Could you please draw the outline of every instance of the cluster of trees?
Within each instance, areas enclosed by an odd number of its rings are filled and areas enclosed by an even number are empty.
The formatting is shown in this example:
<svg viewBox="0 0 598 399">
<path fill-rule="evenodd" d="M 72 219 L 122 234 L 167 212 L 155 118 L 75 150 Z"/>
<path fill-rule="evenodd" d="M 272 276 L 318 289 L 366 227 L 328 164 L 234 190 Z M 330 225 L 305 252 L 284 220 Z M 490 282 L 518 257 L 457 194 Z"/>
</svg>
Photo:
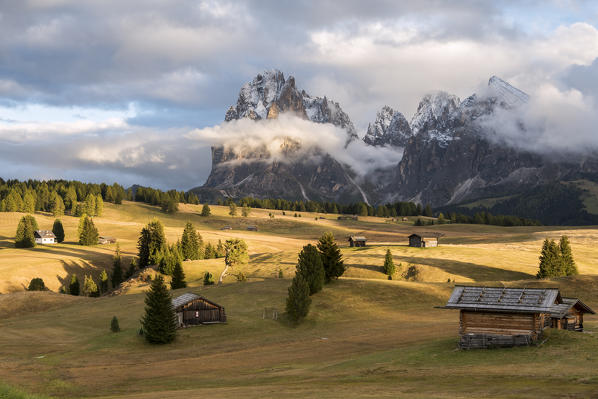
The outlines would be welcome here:
<svg viewBox="0 0 598 399">
<path fill-rule="evenodd" d="M 540 225 L 540 221 L 509 215 L 494 215 L 489 212 L 482 211 L 478 212 L 471 216 L 460 213 L 450 212 L 448 220 L 443 213 L 438 213 L 436 220 L 423 220 L 419 218 L 414 222 L 414 226 L 421 226 L 439 224 L 455 223 L 464 224 L 481 224 L 501 226 L 536 226 Z"/>
<path fill-rule="evenodd" d="M 578 274 L 577 267 L 573 258 L 571 247 L 567 236 L 561 236 L 560 240 L 558 244 L 553 240 L 546 239 L 541 250 L 539 269 L 537 274 L 537 278 L 544 278 L 570 276 Z"/>
<path fill-rule="evenodd" d="M 289 320 L 294 323 L 298 323 L 307 316 L 311 302 L 310 296 L 322 290 L 324 285 L 342 276 L 345 270 L 345 266 L 339 249 L 334 239 L 333 233 L 325 233 L 319 240 L 317 246 L 310 244 L 304 246 L 298 257 L 298 261 L 295 275 L 288 290 L 288 296 L 286 302 L 286 310 Z"/>
<path fill-rule="evenodd" d="M 21 218 L 18 224 L 15 236 L 15 248 L 31 248 L 36 246 L 34 232 L 40 228 L 34 216 L 30 215 L 26 215 Z M 64 241 L 65 237 L 64 228 L 60 219 L 56 219 L 53 224 L 52 231 L 56 237 L 56 241 L 60 243 Z"/>
</svg>

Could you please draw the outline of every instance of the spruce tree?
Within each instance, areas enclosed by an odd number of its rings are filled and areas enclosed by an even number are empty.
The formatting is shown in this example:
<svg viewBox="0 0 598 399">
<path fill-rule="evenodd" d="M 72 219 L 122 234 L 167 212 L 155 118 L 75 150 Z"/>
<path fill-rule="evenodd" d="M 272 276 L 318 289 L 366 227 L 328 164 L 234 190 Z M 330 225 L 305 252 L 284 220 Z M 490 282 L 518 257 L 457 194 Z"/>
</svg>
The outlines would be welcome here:
<svg viewBox="0 0 598 399">
<path fill-rule="evenodd" d="M 122 261 L 119 244 L 117 244 L 116 250 L 115 254 L 113 258 L 113 267 L 111 279 L 113 289 L 115 289 L 122 283 L 123 279 Z"/>
<path fill-rule="evenodd" d="M 43 291 L 47 290 L 47 289 L 43 280 L 44 279 L 38 278 L 33 278 L 30 282 L 28 287 L 27 290 L 30 291 Z"/>
<path fill-rule="evenodd" d="M 214 257 L 217 258 L 222 258 L 226 256 L 226 249 L 224 245 L 220 239 L 219 239 L 216 247 L 214 250 Z"/>
<path fill-rule="evenodd" d="M 181 238 L 181 248 L 184 261 L 185 260 L 195 260 L 199 259 L 199 251 L 200 247 L 198 235 L 192 223 L 191 222 L 187 222 Z"/>
<path fill-rule="evenodd" d="M 138 263 L 137 258 L 132 258 L 130 264 L 130 265 L 125 274 L 125 279 L 128 279 L 134 275 L 137 271 L 138 267 Z"/>
<path fill-rule="evenodd" d="M 35 203 L 36 201 L 34 195 L 30 192 L 29 191 L 24 195 L 23 202 L 23 212 L 28 213 L 34 213 L 35 211 Z"/>
<path fill-rule="evenodd" d="M 23 216 L 20 220 L 17 229 L 15 237 L 15 248 L 31 248 L 36 246 L 35 240 L 34 231 L 37 230 L 37 223 L 32 216 Z"/>
<path fill-rule="evenodd" d="M 175 339 L 176 335 L 177 319 L 170 294 L 165 284 L 162 276 L 158 275 L 152 282 L 150 289 L 146 294 L 145 303 L 145 314 L 141 321 L 143 330 L 143 335 L 148 342 L 154 344 L 163 344 L 171 342 Z"/>
<path fill-rule="evenodd" d="M 108 279 L 108 275 L 105 269 L 100 273 L 100 293 L 104 293 L 108 292 L 109 286 Z"/>
<path fill-rule="evenodd" d="M 67 191 L 65 198 L 65 207 L 70 210 L 70 215 L 74 215 L 77 205 L 77 195 L 75 190 L 71 186 Z"/>
<path fill-rule="evenodd" d="M 237 215 L 237 205 L 231 200 L 229 204 L 229 215 L 233 217 Z"/>
<path fill-rule="evenodd" d="M 297 268 L 297 274 L 300 274 L 306 281 L 309 287 L 309 295 L 312 295 L 320 291 L 323 287 L 325 279 L 325 273 L 320 254 L 316 246 L 309 244 L 305 246 L 299 254 Z"/>
<path fill-rule="evenodd" d="M 87 246 L 93 245 L 97 245 L 99 236 L 98 231 L 93 221 L 90 217 L 86 216 L 84 220 L 81 232 L 79 238 L 79 244 Z"/>
<path fill-rule="evenodd" d="M 63 216 L 65 208 L 62 198 L 58 193 L 54 192 L 52 195 L 51 200 L 51 211 L 53 215 L 53 216 L 57 217 L 59 216 Z"/>
<path fill-rule="evenodd" d="M 177 258 L 172 275 L 172 279 L 170 284 L 172 290 L 176 289 L 185 288 L 187 285 L 185 280 L 185 276 L 181 261 Z"/>
<path fill-rule="evenodd" d="M 63 242 L 65 238 L 65 234 L 64 230 L 63 225 L 60 219 L 56 219 L 53 224 L 52 232 L 53 232 L 56 237 L 56 241 L 59 243 Z"/>
<path fill-rule="evenodd" d="M 390 277 L 393 276 L 396 270 L 390 249 L 387 249 L 386 256 L 385 254 L 385 259 L 383 269 L 384 269 L 384 273 Z"/>
<path fill-rule="evenodd" d="M 138 246 L 139 267 L 144 268 L 150 265 L 156 265 L 159 260 L 159 255 L 166 247 L 166 240 L 162 223 L 155 218 L 142 229 L 138 242 Z"/>
<path fill-rule="evenodd" d="M 85 296 L 94 297 L 98 297 L 99 295 L 99 291 L 97 285 L 91 275 L 86 275 L 84 279 L 83 290 L 83 292 Z"/>
<path fill-rule="evenodd" d="M 96 196 L 95 207 L 95 215 L 98 216 L 102 216 L 103 212 L 104 203 L 102 198 L 101 194 L 99 194 Z"/>
<path fill-rule="evenodd" d="M 563 267 L 564 275 L 569 276 L 573 275 L 577 275 L 578 273 L 577 267 L 573 258 L 572 252 L 569 241 L 567 236 L 562 236 L 559 243 L 559 248 L 560 252 L 561 260 Z"/>
<path fill-rule="evenodd" d="M 541 252 L 539 269 L 537 274 L 537 278 L 556 277 L 562 275 L 562 265 L 559 248 L 554 240 L 545 239 Z"/>
<path fill-rule="evenodd" d="M 90 193 L 91 194 L 88 194 L 85 200 L 84 208 L 84 212 L 88 215 L 91 216 L 95 216 L 96 214 L 96 196 Z"/>
<path fill-rule="evenodd" d="M 80 293 L 80 284 L 77 275 L 73 274 L 70 281 L 68 289 L 69 294 L 71 295 L 78 296 Z"/>
<path fill-rule="evenodd" d="M 321 236 L 318 242 L 317 247 L 320 253 L 325 273 L 325 280 L 327 284 L 334 279 L 338 279 L 345 272 L 345 268 L 341 253 L 335 241 L 332 233 L 328 232 Z"/>
<path fill-rule="evenodd" d="M 216 258 L 216 253 L 215 249 L 212 244 L 208 242 L 205 247 L 204 254 L 204 259 L 212 259 Z"/>
<path fill-rule="evenodd" d="M 203 217 L 207 217 L 211 215 L 211 210 L 208 204 L 204 204 L 202 208 L 201 216 Z"/>
<path fill-rule="evenodd" d="M 118 320 L 116 316 L 113 316 L 112 320 L 111 321 L 111 328 L 110 326 L 111 331 L 115 333 L 120 331 L 119 323 Z"/>
<path fill-rule="evenodd" d="M 308 283 L 300 273 L 296 273 L 295 277 L 293 278 L 292 283 L 288 290 L 288 296 L 286 302 L 286 310 L 289 320 L 294 323 L 298 323 L 307 316 L 311 302 L 310 293 L 310 288 Z"/>
</svg>

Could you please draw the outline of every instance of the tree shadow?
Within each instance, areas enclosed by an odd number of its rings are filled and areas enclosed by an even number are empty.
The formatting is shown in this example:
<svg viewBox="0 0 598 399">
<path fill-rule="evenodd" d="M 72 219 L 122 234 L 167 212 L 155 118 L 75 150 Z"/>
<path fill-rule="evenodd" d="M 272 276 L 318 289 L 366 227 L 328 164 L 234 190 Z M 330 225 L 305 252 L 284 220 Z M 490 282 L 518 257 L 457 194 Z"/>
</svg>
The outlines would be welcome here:
<svg viewBox="0 0 598 399">
<path fill-rule="evenodd" d="M 83 282 L 86 275 L 91 275 L 98 285 L 99 281 L 99 274 L 102 269 L 95 266 L 89 262 L 85 261 L 79 263 L 74 261 L 70 261 L 61 260 L 63 268 L 66 273 L 64 276 L 56 275 L 57 280 L 60 282 L 61 286 L 67 288 L 70 283 L 71 275 L 77 275 L 81 290 L 83 287 Z"/>
<path fill-rule="evenodd" d="M 6 236 L 0 235 L 0 249 L 5 248 L 14 248 L 14 238 Z"/>
</svg>

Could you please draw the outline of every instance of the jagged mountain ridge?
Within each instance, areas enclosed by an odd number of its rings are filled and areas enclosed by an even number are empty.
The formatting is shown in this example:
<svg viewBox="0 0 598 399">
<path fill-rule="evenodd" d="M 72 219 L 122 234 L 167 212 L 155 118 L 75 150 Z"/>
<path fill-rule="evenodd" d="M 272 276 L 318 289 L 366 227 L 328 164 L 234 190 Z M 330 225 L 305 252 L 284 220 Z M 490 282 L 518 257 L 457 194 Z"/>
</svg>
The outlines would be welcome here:
<svg viewBox="0 0 598 399">
<path fill-rule="evenodd" d="M 519 150 L 497 140 L 494 134 L 478 122 L 492 117 L 497 110 L 509 111 L 525 105 L 529 98 L 527 94 L 493 75 L 488 82 L 486 92 L 474 94 L 462 101 L 456 96 L 443 92 L 437 92 L 424 96 L 410 122 L 398 111 L 386 106 L 377 113 L 375 121 L 369 125 L 363 141 L 372 146 L 389 146 L 403 152 L 402 160 L 393 167 L 372 172 L 364 178 L 368 184 L 357 184 L 355 171 L 317 148 L 310 149 L 309 156 L 293 158 L 291 150 L 288 162 L 259 162 L 269 157 L 258 149 L 251 149 L 241 156 L 221 148 L 213 148 L 213 170 L 203 189 L 217 195 L 240 197 L 245 195 L 341 202 L 345 203 L 369 199 L 374 204 L 400 200 L 409 200 L 438 207 L 469 202 L 485 198 L 515 196 L 526 190 L 559 181 L 586 178 L 598 181 L 598 163 L 594 157 L 576 163 L 544 157 L 539 154 Z M 324 97 L 312 97 L 295 87 L 295 81 L 291 76 L 287 79 L 277 70 L 258 75 L 241 89 L 236 106 L 229 108 L 225 120 L 244 118 L 259 119 L 274 118 L 283 112 L 291 112 L 317 123 L 331 123 L 347 130 L 348 143 L 358 137 L 348 116 L 338 104 Z M 295 143 L 290 149 L 300 148 L 302 143 Z"/>
</svg>

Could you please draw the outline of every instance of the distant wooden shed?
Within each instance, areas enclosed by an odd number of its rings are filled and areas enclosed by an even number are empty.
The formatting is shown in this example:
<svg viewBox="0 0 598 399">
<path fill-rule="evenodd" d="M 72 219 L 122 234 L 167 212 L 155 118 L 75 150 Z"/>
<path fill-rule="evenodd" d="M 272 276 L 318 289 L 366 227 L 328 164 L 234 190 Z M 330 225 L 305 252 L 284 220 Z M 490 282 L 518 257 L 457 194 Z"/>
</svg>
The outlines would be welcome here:
<svg viewBox="0 0 598 399">
<path fill-rule="evenodd" d="M 544 329 L 552 327 L 563 328 L 563 319 L 576 321 L 566 322 L 566 326 L 573 325 L 570 329 L 581 331 L 583 327 L 583 313 L 595 313 L 578 299 L 568 298 L 562 298 L 557 288 L 520 288 L 456 286 L 444 309 L 460 309 L 460 338 L 459 347 L 463 349 L 498 347 L 505 347 L 534 344 L 542 337 Z M 568 315 L 574 319 L 567 319 Z"/>
<path fill-rule="evenodd" d="M 117 241 L 115 237 L 104 236 L 100 236 L 98 239 L 98 243 L 101 244 L 112 244 L 117 242 L 115 241 Z"/>
<path fill-rule="evenodd" d="M 180 328 L 194 325 L 205 324 L 223 323 L 226 322 L 226 315 L 223 307 L 201 296 L 191 293 L 186 293 L 171 300 L 177 316 L 177 326 Z"/>
<path fill-rule="evenodd" d="M 350 236 L 348 240 L 349 242 L 350 247 L 365 247 L 367 242 L 367 241 L 366 237 L 362 236 Z"/>
<path fill-rule="evenodd" d="M 249 231 L 258 231 L 258 227 L 254 225 L 250 225 L 249 227 L 248 225 L 246 229 Z"/>
<path fill-rule="evenodd" d="M 433 233 L 425 234 L 418 234 L 414 233 L 409 236 L 409 246 L 412 247 L 426 248 L 431 247 L 438 247 L 438 235 Z"/>
</svg>

